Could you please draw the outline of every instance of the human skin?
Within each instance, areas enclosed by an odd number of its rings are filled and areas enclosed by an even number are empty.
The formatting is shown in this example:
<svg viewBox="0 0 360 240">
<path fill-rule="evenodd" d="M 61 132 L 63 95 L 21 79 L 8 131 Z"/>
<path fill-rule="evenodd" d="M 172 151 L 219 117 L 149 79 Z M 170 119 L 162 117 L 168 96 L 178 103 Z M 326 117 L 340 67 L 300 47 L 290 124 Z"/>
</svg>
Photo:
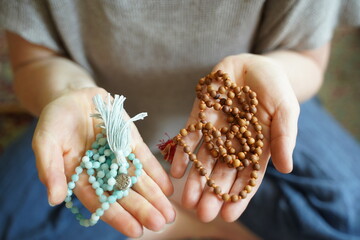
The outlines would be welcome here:
<svg viewBox="0 0 360 240">
<path fill-rule="evenodd" d="M 91 99 L 97 93 L 104 95 L 107 91 L 98 87 L 88 73 L 74 62 L 49 49 L 27 42 L 18 35 L 7 32 L 14 75 L 14 89 L 19 100 L 26 109 L 39 118 L 33 141 L 33 147 L 40 179 L 48 189 L 49 203 L 53 205 L 61 203 L 66 196 L 67 182 L 82 155 L 89 147 L 97 132 L 94 120 L 87 116 L 95 111 Z M 321 86 L 323 73 L 325 69 L 329 52 L 329 43 L 319 48 L 305 52 L 282 51 L 271 52 L 263 56 L 247 54 L 227 57 L 216 66 L 214 70 L 220 69 L 227 73 L 239 85 L 248 85 L 257 92 L 259 101 L 258 116 L 266 139 L 261 161 L 263 167 L 267 164 L 270 154 L 277 169 L 282 172 L 290 172 L 292 168 L 291 156 L 295 143 L 299 110 L 299 102 L 313 96 Z M 166 197 L 172 194 L 173 188 L 169 178 L 143 141 L 134 124 L 132 131 L 135 152 L 143 162 L 145 174 L 134 187 L 129 196 L 112 205 L 111 210 L 106 212 L 102 219 L 116 229 L 130 237 L 141 236 L 143 226 L 155 231 L 160 230 L 165 224 L 174 221 L 175 212 Z M 225 221 L 233 221 L 238 218 L 256 191 L 257 186 L 246 200 L 235 204 L 224 204 L 204 186 L 203 180 L 192 170 L 187 180 L 183 197 L 183 205 L 188 208 L 196 208 L 199 218 L 206 222 L 215 218 L 220 212 Z M 237 191 L 243 178 L 238 178 L 226 168 L 217 166 L 214 170 L 214 179 L 225 190 Z M 89 210 L 94 211 L 98 204 L 93 191 L 86 191 L 91 187 L 83 176 L 74 192 Z M 172 176 L 179 178 L 183 175 L 188 161 L 182 151 L 178 150 L 171 169 Z M 194 120 L 198 105 L 196 101 L 188 123 Z M 202 136 L 194 135 L 189 141 L 195 145 Z M 265 171 L 265 166 L 260 171 L 260 179 Z M 204 154 L 202 161 L 207 160 Z"/>
</svg>

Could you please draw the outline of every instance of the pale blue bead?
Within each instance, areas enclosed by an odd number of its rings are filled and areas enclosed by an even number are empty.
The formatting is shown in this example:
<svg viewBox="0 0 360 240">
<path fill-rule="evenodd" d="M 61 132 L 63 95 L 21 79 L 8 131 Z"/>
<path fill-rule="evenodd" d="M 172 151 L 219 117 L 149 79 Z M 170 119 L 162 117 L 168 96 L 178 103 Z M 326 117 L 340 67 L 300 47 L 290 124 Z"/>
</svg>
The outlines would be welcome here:
<svg viewBox="0 0 360 240">
<path fill-rule="evenodd" d="M 112 177 L 111 173 L 109 172 L 111 171 L 107 171 L 106 175 L 106 179 L 107 177 L 108 179 Z"/>
<path fill-rule="evenodd" d="M 102 203 L 101 208 L 104 210 L 108 210 L 110 206 L 111 205 L 107 202 L 103 202 L 105 203 Z"/>
<path fill-rule="evenodd" d="M 92 213 L 90 220 L 97 222 L 100 218 L 100 217 L 95 214 L 97 213 Z"/>
<path fill-rule="evenodd" d="M 108 185 L 107 190 L 108 191 L 113 191 L 114 187 L 115 186 L 112 186 Z"/>
<path fill-rule="evenodd" d="M 98 171 L 97 174 L 98 179 L 99 178 L 103 178 L 105 175 L 104 171 Z"/>
<path fill-rule="evenodd" d="M 110 156 L 112 152 L 111 151 L 110 149 L 106 149 L 104 152 L 104 155 L 108 157 L 109 156 Z"/>
<path fill-rule="evenodd" d="M 71 196 L 67 196 L 64 201 L 64 202 L 68 202 L 71 201 Z"/>
<path fill-rule="evenodd" d="M 98 143 L 99 145 L 103 146 L 107 143 L 107 139 L 103 137 L 103 138 L 98 139 Z"/>
<path fill-rule="evenodd" d="M 94 155 L 98 153 L 98 149 L 92 149 Z M 94 156 L 93 157 L 94 159 Z"/>
<path fill-rule="evenodd" d="M 82 162 L 85 163 L 89 161 L 90 161 L 90 160 L 89 156 L 83 156 L 82 158 Z"/>
<path fill-rule="evenodd" d="M 93 156 L 93 152 L 91 150 L 87 150 L 86 153 L 86 154 L 88 157 L 92 157 Z"/>
<path fill-rule="evenodd" d="M 136 158 L 133 160 L 133 164 L 141 163 L 140 162 L 140 160 Z"/>
<path fill-rule="evenodd" d="M 68 188 L 71 189 L 71 190 L 75 188 L 75 183 L 72 181 L 68 183 Z"/>
<path fill-rule="evenodd" d="M 87 170 L 87 174 L 89 175 L 93 175 L 95 172 L 95 170 L 91 168 Z"/>
<path fill-rule="evenodd" d="M 86 219 L 84 221 L 84 227 L 89 227 L 90 225 L 90 220 Z"/>
<path fill-rule="evenodd" d="M 104 214 L 104 213 L 103 209 L 99 208 L 96 210 L 96 215 L 100 217 Z"/>
<path fill-rule="evenodd" d="M 97 181 L 93 182 L 92 185 L 93 189 L 96 189 L 100 187 L 100 183 Z"/>
<path fill-rule="evenodd" d="M 121 166 L 118 171 L 119 173 L 123 173 L 126 174 L 127 172 L 127 168 L 126 168 L 123 166 Z"/>
<path fill-rule="evenodd" d="M 113 176 L 115 178 L 117 175 L 117 171 L 113 169 L 114 170 L 112 170 L 109 172 L 112 178 Z"/>
<path fill-rule="evenodd" d="M 93 164 L 93 168 L 96 169 L 98 169 L 100 167 L 100 163 L 98 162 L 94 162 Z"/>
<path fill-rule="evenodd" d="M 128 156 L 128 159 L 132 161 L 135 159 L 135 154 L 134 153 L 130 153 Z"/>
<path fill-rule="evenodd" d="M 101 163 L 104 163 L 106 160 L 105 156 L 100 156 L 98 160 L 100 164 Z"/>
<path fill-rule="evenodd" d="M 73 193 L 74 192 L 70 189 L 68 189 L 67 192 L 67 196 L 71 196 Z"/>
<path fill-rule="evenodd" d="M 97 140 L 101 138 L 103 138 L 103 134 L 99 133 L 96 135 L 96 138 Z"/>
<path fill-rule="evenodd" d="M 72 208 L 73 207 L 73 203 L 74 202 L 70 201 L 65 204 L 66 208 Z"/>
<path fill-rule="evenodd" d="M 141 163 L 135 163 L 134 165 L 136 169 L 142 169 L 142 167 L 143 167 Z"/>
<path fill-rule="evenodd" d="M 110 149 L 110 147 L 108 143 L 104 146 L 105 148 L 106 149 Z"/>
<path fill-rule="evenodd" d="M 75 214 L 79 213 L 79 209 L 75 206 L 74 205 L 71 209 L 71 211 L 74 215 Z"/>
<path fill-rule="evenodd" d="M 127 169 L 129 168 L 130 164 L 127 162 L 125 162 L 123 166 Z"/>
<path fill-rule="evenodd" d="M 80 219 L 80 222 L 79 222 L 81 226 L 85 226 L 85 219 Z"/>
<path fill-rule="evenodd" d="M 97 188 L 96 190 L 96 194 L 99 196 L 103 194 L 103 192 L 104 192 L 102 188 Z"/>
<path fill-rule="evenodd" d="M 106 163 L 104 163 L 101 165 L 101 169 L 105 170 L 109 169 L 109 165 Z"/>
<path fill-rule="evenodd" d="M 108 186 L 109 185 L 105 183 L 101 185 L 101 189 L 105 190 L 106 192 L 108 187 Z"/>
<path fill-rule="evenodd" d="M 99 144 L 96 142 L 94 142 L 91 147 L 95 149 L 98 149 L 99 148 Z"/>
<path fill-rule="evenodd" d="M 93 176 L 89 176 L 88 181 L 91 185 L 92 184 L 96 181 L 96 178 Z"/>
<path fill-rule="evenodd" d="M 78 221 L 81 221 L 79 220 L 84 219 L 84 217 L 79 213 L 78 212 L 75 216 Z"/>
<path fill-rule="evenodd" d="M 85 167 L 88 169 L 92 168 L 92 162 L 88 161 L 90 162 L 86 162 L 85 165 Z"/>
<path fill-rule="evenodd" d="M 73 180 L 71 181 L 77 182 L 79 180 L 79 176 L 77 174 L 73 174 L 71 178 Z"/>
<path fill-rule="evenodd" d="M 114 153 L 111 153 L 110 158 L 112 160 L 114 160 L 116 157 Z"/>
<path fill-rule="evenodd" d="M 90 221 L 90 226 L 94 226 L 98 221 L 92 219 L 88 220 Z"/>
<path fill-rule="evenodd" d="M 138 177 L 142 175 L 142 170 L 140 169 L 136 169 L 135 171 L 135 175 Z"/>
<path fill-rule="evenodd" d="M 83 170 L 83 168 L 79 166 L 75 168 L 75 170 L 76 174 L 81 174 Z"/>
<path fill-rule="evenodd" d="M 124 197 L 128 196 L 129 192 L 127 189 L 123 191 L 123 197 Z"/>
<path fill-rule="evenodd" d="M 108 197 L 108 202 L 111 204 L 115 202 L 116 200 L 116 196 L 112 195 Z"/>
<path fill-rule="evenodd" d="M 101 186 L 104 182 L 104 180 L 103 179 L 97 179 L 97 180 Z"/>
<path fill-rule="evenodd" d="M 83 162 L 81 162 L 80 165 L 81 168 L 85 168 L 85 163 Z"/>
<path fill-rule="evenodd" d="M 105 148 L 106 147 L 100 147 L 98 151 L 99 154 L 102 155 L 104 154 Z"/>
<path fill-rule="evenodd" d="M 133 176 L 131 176 L 131 183 L 134 184 L 137 182 L 137 177 Z"/>
<path fill-rule="evenodd" d="M 102 203 L 107 201 L 107 197 L 104 195 L 100 195 L 99 198 L 100 202 L 102 202 Z"/>
<path fill-rule="evenodd" d="M 117 199 L 121 199 L 123 196 L 123 191 L 119 190 L 121 191 L 116 191 L 116 194 L 115 192 Z"/>
<path fill-rule="evenodd" d="M 97 152 L 96 154 L 94 154 L 93 158 L 96 162 L 99 158 L 100 156 Z"/>
</svg>

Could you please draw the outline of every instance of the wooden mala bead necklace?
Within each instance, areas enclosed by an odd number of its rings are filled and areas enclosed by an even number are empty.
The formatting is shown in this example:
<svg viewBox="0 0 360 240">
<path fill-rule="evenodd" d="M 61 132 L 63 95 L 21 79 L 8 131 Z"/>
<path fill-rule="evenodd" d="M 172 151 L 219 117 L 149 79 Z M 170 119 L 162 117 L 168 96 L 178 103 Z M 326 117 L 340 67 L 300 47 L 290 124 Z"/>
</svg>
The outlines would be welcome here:
<svg viewBox="0 0 360 240">
<path fill-rule="evenodd" d="M 197 170 L 199 174 L 207 179 L 207 185 L 212 188 L 215 194 L 225 201 L 230 201 L 235 202 L 241 199 L 244 199 L 256 184 L 260 167 L 259 161 L 263 146 L 263 139 L 262 128 L 256 116 L 258 102 L 256 93 L 247 86 L 240 87 L 230 80 L 228 76 L 220 70 L 200 79 L 196 87 L 196 93 L 199 100 L 199 112 L 197 121 L 180 130 L 179 134 L 169 141 L 159 146 L 166 160 L 172 160 L 174 149 L 177 145 L 181 146 Z M 228 193 L 223 193 L 221 189 L 210 176 L 197 157 L 196 153 L 191 152 L 191 148 L 185 142 L 184 137 L 197 131 L 201 131 L 203 135 L 203 143 L 212 157 L 218 161 L 226 163 L 229 168 L 234 168 L 238 171 L 241 171 L 248 167 L 253 167 L 248 182 L 238 194 L 229 195 Z M 221 111 L 225 114 L 228 125 L 217 128 L 210 122 L 206 120 L 206 109 L 212 109 L 216 111 Z M 232 144 L 237 140 L 240 146 L 238 152 Z M 256 135 L 254 137 L 251 131 L 251 126 Z M 213 83 L 221 85 L 216 89 Z M 237 107 L 234 103 L 238 103 Z"/>
</svg>

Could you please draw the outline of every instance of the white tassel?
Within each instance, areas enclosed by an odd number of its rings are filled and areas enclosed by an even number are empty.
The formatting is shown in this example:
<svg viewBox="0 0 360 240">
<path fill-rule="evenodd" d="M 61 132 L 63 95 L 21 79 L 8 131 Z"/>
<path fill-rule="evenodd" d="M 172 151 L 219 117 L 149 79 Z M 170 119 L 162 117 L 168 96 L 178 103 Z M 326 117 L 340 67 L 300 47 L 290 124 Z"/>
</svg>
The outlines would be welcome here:
<svg viewBox="0 0 360 240">
<path fill-rule="evenodd" d="M 115 95 L 113 100 L 111 102 L 111 96 L 109 93 L 105 102 L 99 94 L 93 97 L 93 101 L 99 114 L 93 114 L 90 116 L 98 118 L 103 120 L 103 123 L 99 125 L 102 128 L 106 129 L 107 140 L 111 150 L 113 151 L 119 164 L 123 165 L 126 161 L 126 157 L 131 153 L 131 127 L 130 123 L 135 121 L 144 119 L 148 114 L 145 112 L 138 114 L 129 120 L 125 120 L 126 114 L 124 107 L 124 102 L 126 98 L 123 96 Z"/>
</svg>

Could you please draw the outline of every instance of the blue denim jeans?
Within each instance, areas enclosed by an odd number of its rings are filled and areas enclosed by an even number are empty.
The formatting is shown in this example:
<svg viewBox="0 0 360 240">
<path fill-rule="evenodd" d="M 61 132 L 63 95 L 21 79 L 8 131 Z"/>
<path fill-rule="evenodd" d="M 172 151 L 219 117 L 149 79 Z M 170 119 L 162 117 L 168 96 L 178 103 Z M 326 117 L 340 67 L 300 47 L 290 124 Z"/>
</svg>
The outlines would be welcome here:
<svg viewBox="0 0 360 240">
<path fill-rule="evenodd" d="M 267 239 L 360 239 L 360 146 L 348 133 L 325 112 L 317 101 L 313 99 L 302 105 L 301 110 L 297 143 L 294 154 L 294 171 L 290 174 L 282 174 L 277 172 L 270 163 L 261 187 L 240 219 L 240 221 L 261 237 Z M 35 165 L 35 161 L 31 146 L 31 140 L 36 123 L 34 122 L 24 135 L 11 145 L 0 158 L 0 239 L 116 239 L 127 238 L 101 221 L 93 227 L 87 228 L 81 227 L 70 211 L 62 205 L 54 207 L 48 206 L 46 188 L 39 182 Z"/>
</svg>

